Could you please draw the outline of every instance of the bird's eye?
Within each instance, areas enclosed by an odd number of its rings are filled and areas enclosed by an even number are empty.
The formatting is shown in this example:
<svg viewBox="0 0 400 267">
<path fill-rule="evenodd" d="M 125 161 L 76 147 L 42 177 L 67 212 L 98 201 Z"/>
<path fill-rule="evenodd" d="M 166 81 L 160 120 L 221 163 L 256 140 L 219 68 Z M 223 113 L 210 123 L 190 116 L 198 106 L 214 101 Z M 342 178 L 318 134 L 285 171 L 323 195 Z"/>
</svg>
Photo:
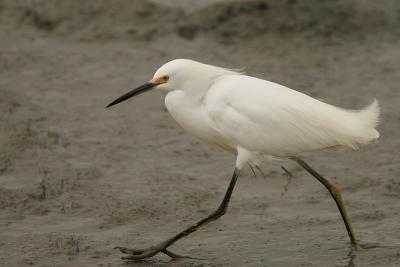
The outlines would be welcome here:
<svg viewBox="0 0 400 267">
<path fill-rule="evenodd" d="M 168 81 L 169 80 L 169 76 L 168 75 L 164 75 L 166 76 L 163 76 L 164 81 Z"/>
</svg>

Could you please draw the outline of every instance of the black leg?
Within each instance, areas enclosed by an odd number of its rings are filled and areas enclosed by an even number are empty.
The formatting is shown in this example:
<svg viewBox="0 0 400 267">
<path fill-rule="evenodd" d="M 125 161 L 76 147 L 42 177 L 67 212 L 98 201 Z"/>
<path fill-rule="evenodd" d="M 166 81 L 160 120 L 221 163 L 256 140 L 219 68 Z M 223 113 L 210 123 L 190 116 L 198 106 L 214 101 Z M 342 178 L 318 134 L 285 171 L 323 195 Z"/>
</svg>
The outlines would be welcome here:
<svg viewBox="0 0 400 267">
<path fill-rule="evenodd" d="M 304 161 L 301 159 L 298 158 L 294 159 L 298 162 L 301 167 L 302 167 L 320 182 L 327 188 L 336 203 L 341 215 L 350 238 L 351 243 L 353 246 L 357 246 L 357 241 L 354 234 L 349 218 L 347 214 L 341 194 L 340 190 L 334 185 L 332 184 L 318 173 L 314 170 Z"/>
<path fill-rule="evenodd" d="M 123 253 L 130 255 L 122 258 L 124 259 L 131 260 L 137 260 L 146 258 L 151 257 L 161 252 L 174 258 L 180 257 L 178 255 L 167 250 L 167 248 L 180 239 L 194 232 L 203 226 L 210 222 L 215 220 L 224 215 L 227 209 L 228 205 L 230 199 L 235 185 L 240 172 L 236 167 L 227 190 L 223 199 L 219 206 L 215 211 L 205 218 L 192 225 L 181 232 L 180 232 L 171 238 L 164 241 L 154 246 L 150 247 L 146 249 L 133 249 L 122 247 L 114 247 Z"/>
</svg>

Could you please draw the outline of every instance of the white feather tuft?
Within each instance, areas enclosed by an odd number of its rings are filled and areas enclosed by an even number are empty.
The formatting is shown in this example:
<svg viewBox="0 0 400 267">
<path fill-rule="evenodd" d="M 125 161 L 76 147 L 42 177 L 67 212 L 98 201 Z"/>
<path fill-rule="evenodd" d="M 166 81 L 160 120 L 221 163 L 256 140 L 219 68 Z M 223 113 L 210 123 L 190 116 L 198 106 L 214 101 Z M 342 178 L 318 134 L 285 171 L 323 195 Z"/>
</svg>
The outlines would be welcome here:
<svg viewBox="0 0 400 267">
<path fill-rule="evenodd" d="M 380 109 L 379 102 L 375 98 L 370 105 L 359 111 L 359 112 L 361 119 L 365 124 L 365 126 L 371 133 L 371 139 L 376 139 L 380 137 L 379 132 L 375 129 L 377 126 L 379 122 L 380 113 Z"/>
</svg>

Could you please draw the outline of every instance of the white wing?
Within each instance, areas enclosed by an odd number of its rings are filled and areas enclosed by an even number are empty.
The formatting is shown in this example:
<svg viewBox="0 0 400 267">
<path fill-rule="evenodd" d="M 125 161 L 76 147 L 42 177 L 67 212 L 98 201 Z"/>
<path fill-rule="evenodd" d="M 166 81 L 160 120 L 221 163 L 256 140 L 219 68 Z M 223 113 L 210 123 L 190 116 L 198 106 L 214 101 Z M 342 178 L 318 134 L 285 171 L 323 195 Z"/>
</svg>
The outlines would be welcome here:
<svg viewBox="0 0 400 267">
<path fill-rule="evenodd" d="M 341 109 L 314 99 L 306 95 L 277 84 L 252 77 L 241 75 L 227 75 L 213 84 L 205 99 L 205 107 L 211 119 L 212 126 L 222 135 L 236 145 L 252 151 L 269 154 L 275 156 L 294 156 L 303 152 L 338 146 L 346 146 L 354 148 L 361 144 L 367 143 L 379 137 L 379 133 L 375 129 L 379 113 L 379 108 L 376 100 L 363 111 L 356 111 Z"/>
</svg>

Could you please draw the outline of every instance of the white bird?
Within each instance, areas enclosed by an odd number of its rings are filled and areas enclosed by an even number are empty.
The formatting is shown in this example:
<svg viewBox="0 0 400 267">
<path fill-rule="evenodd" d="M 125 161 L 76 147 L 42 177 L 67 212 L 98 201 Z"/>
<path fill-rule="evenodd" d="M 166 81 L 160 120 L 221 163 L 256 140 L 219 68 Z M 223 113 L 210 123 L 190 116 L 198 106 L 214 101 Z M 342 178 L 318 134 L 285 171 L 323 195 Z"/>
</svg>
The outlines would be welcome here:
<svg viewBox="0 0 400 267">
<path fill-rule="evenodd" d="M 110 103 L 107 107 L 114 105 L 133 96 L 151 89 L 166 91 L 165 105 L 172 117 L 188 132 L 210 144 L 218 146 L 237 155 L 234 173 L 224 198 L 218 208 L 208 216 L 167 240 L 146 249 L 131 249 L 123 247 L 115 247 L 127 255 L 124 259 L 141 259 L 153 256 L 160 252 L 164 253 L 174 258 L 180 256 L 166 249 L 179 239 L 190 234 L 203 225 L 222 216 L 226 211 L 235 184 L 240 172 L 246 164 L 257 166 L 259 160 L 265 156 L 294 160 L 323 184 L 327 188 L 337 204 L 347 230 L 352 245 L 356 246 L 357 242 L 344 206 L 339 189 L 311 168 L 301 157 L 304 153 L 337 147 L 356 148 L 360 145 L 366 144 L 380 137 L 376 128 L 379 117 L 379 106 L 376 100 L 362 110 L 347 110 L 322 102 L 304 94 L 275 83 L 245 75 L 239 72 L 186 59 L 176 59 L 165 64 L 158 69 L 151 80 Z"/>
</svg>

